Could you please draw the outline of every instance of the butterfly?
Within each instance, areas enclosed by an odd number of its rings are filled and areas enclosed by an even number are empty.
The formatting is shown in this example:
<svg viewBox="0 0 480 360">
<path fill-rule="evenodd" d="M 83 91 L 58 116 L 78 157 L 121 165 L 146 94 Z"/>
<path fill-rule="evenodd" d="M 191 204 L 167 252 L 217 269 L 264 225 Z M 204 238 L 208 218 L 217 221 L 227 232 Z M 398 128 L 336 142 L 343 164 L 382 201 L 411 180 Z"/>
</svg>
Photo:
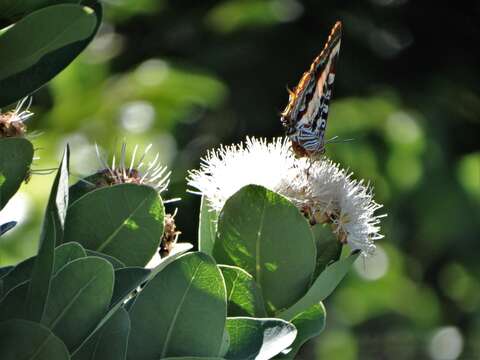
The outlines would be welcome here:
<svg viewBox="0 0 480 360">
<path fill-rule="evenodd" d="M 336 70 L 336 63 L 340 49 L 342 25 L 339 20 L 333 27 L 321 53 L 314 59 L 308 71 L 304 73 L 297 86 L 293 91 L 289 90 L 289 103 L 281 114 L 281 121 L 292 144 L 292 148 L 297 157 L 308 157 L 312 159 L 319 158 L 325 151 L 325 135 L 330 99 L 331 99 Z"/>
</svg>

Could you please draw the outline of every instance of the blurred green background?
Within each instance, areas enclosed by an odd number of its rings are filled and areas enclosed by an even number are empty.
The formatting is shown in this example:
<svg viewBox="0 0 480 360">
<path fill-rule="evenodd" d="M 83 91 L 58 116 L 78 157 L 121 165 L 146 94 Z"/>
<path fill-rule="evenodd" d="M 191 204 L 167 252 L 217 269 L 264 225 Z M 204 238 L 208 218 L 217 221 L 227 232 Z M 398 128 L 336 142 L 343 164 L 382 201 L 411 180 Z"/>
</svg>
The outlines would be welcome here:
<svg viewBox="0 0 480 360">
<path fill-rule="evenodd" d="M 105 21 L 99 34 L 85 52 L 47 86 L 35 94 L 32 109 L 36 113 L 27 126 L 44 134 L 34 139 L 38 159 L 33 166 L 37 170 L 55 167 L 66 142 L 72 147 L 72 172 L 79 178 L 99 169 L 94 148 L 95 141 L 109 154 L 118 151 L 125 137 L 131 151 L 136 143 L 145 148 L 150 142 L 173 172 L 170 188 L 165 199 L 181 197 L 183 201 L 167 205 L 170 213 L 178 206 L 177 225 L 182 231 L 181 240 L 195 242 L 199 198 L 186 192 L 186 170 L 198 167 L 200 158 L 209 148 L 243 140 L 246 135 L 273 137 L 283 135 L 278 115 L 288 101 L 286 86 L 294 87 L 314 57 L 320 51 L 332 25 L 339 19 L 345 24 L 327 136 L 355 140 L 327 146 L 327 155 L 353 171 L 356 177 L 370 180 L 388 216 L 383 222 L 384 239 L 379 241 L 376 255 L 358 263 L 327 303 L 328 318 L 326 331 L 299 354 L 304 359 L 480 359 L 480 227 L 480 55 L 477 48 L 480 35 L 480 6 L 477 1 L 456 6 L 446 2 L 429 3 L 409 0 L 329 1 L 267 0 L 189 1 L 145 0 L 105 0 Z M 0 265 L 11 264 L 35 253 L 40 223 L 53 176 L 35 175 L 0 214 L 0 223 L 14 219 L 21 223 L 0 240 Z"/>
</svg>

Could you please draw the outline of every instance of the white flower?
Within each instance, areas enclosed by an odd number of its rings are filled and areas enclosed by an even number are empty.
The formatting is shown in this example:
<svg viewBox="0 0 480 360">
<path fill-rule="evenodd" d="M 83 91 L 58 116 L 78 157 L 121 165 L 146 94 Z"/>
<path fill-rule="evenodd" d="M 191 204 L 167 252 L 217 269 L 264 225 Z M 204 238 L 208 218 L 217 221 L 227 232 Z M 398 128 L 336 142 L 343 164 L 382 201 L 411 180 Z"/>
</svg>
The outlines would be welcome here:
<svg viewBox="0 0 480 360">
<path fill-rule="evenodd" d="M 330 223 L 339 240 L 349 244 L 351 248 L 363 250 L 367 255 L 375 251 L 374 241 L 383 237 L 380 233 L 380 219 L 386 215 L 376 215 L 375 212 L 383 206 L 374 202 L 373 189 L 362 180 L 358 181 L 352 178 L 353 174 L 348 172 L 328 159 L 312 162 L 305 159 L 298 159 L 291 170 L 289 186 L 285 188 L 283 195 L 291 199 L 310 219 L 312 223 Z"/>
<path fill-rule="evenodd" d="M 227 199 L 241 188 L 249 184 L 260 185 L 275 191 L 279 190 L 286 175 L 294 164 L 295 160 L 288 147 L 286 140 L 279 138 L 270 143 L 263 139 L 247 138 L 246 142 L 230 146 L 222 146 L 216 150 L 209 151 L 206 157 L 201 160 L 200 170 L 189 171 L 188 184 L 196 189 L 209 200 L 211 207 L 219 212 Z"/>
<path fill-rule="evenodd" d="M 96 147 L 97 157 L 103 169 L 96 174 L 103 175 L 103 182 L 96 184 L 97 186 L 125 183 L 145 184 L 152 187 L 160 193 L 166 190 L 169 184 L 169 179 L 171 172 L 167 172 L 167 166 L 162 166 L 159 162 L 159 152 L 152 159 L 147 162 L 147 155 L 153 144 L 147 146 L 137 162 L 136 157 L 138 149 L 138 145 L 135 146 L 128 166 L 126 162 L 126 143 L 122 143 L 120 158 L 117 165 L 115 155 L 113 155 L 111 166 L 110 167 L 100 153 L 97 145 Z"/>
<path fill-rule="evenodd" d="M 329 223 L 340 242 L 349 244 L 352 249 L 359 249 L 370 255 L 375 249 L 374 241 L 383 237 L 380 233 L 380 218 L 385 215 L 374 215 L 381 206 L 374 201 L 372 188 L 361 181 L 354 180 L 351 174 L 326 158 L 318 161 L 296 158 L 290 148 L 288 140 L 278 138 L 269 143 L 264 139 L 247 138 L 246 142 L 210 151 L 202 161 L 200 169 L 191 171 L 188 177 L 188 184 L 197 189 L 198 193 L 205 196 L 214 210 L 220 211 L 227 199 L 242 187 L 251 184 L 261 185 L 287 197 L 308 217 L 311 223 Z"/>
</svg>

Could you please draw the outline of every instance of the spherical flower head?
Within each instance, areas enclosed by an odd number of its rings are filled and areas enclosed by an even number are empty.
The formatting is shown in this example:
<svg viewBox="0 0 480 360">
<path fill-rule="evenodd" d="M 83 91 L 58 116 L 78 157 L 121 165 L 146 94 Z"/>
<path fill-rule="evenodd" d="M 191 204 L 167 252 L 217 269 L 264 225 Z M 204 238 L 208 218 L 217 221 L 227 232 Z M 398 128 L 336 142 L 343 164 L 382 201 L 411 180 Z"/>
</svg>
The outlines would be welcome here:
<svg viewBox="0 0 480 360">
<path fill-rule="evenodd" d="M 228 198 L 243 187 L 249 184 L 260 185 L 273 190 L 278 191 L 286 174 L 293 165 L 295 160 L 288 147 L 286 140 L 279 138 L 269 143 L 265 139 L 247 138 L 244 143 L 228 146 L 222 146 L 218 149 L 209 151 L 206 157 L 201 159 L 200 169 L 190 171 L 187 179 L 190 186 L 197 189 L 199 194 L 204 195 L 208 200 L 211 207 L 219 212 Z"/>
<path fill-rule="evenodd" d="M 269 143 L 264 139 L 247 138 L 246 142 L 210 151 L 202 161 L 199 170 L 194 170 L 189 173 L 188 184 L 193 187 L 208 200 L 211 207 L 219 212 L 227 199 L 242 187 L 251 184 L 264 186 L 288 198 L 302 211 L 312 224 L 329 224 L 340 242 L 347 243 L 354 250 L 361 250 L 366 254 L 372 254 L 375 249 L 374 241 L 383 237 L 380 233 L 380 218 L 384 216 L 374 214 L 381 206 L 374 201 L 372 188 L 361 181 L 353 179 L 353 175 L 326 158 L 314 161 L 309 159 L 295 157 L 287 140 L 278 138 Z"/>
<path fill-rule="evenodd" d="M 146 185 L 154 188 L 159 194 L 167 189 L 171 172 L 167 172 L 167 167 L 163 166 L 159 163 L 159 152 L 154 157 L 147 161 L 147 156 L 152 146 L 151 144 L 146 148 L 138 160 L 136 158 L 138 150 L 138 145 L 135 146 L 130 162 L 126 164 L 126 150 L 127 146 L 125 142 L 121 146 L 121 151 L 118 163 L 116 161 L 116 156 L 113 154 L 111 165 L 108 165 L 101 155 L 97 147 L 97 156 L 102 167 L 93 177 L 90 177 L 85 181 L 94 182 L 95 188 L 118 184 L 129 183 Z"/>
<path fill-rule="evenodd" d="M 22 137 L 25 135 L 27 128 L 24 122 L 34 114 L 28 110 L 31 104 L 31 98 L 26 97 L 19 102 L 14 110 L 3 113 L 0 110 L 0 138 L 17 137 Z M 23 107 L 28 100 L 28 104 L 24 110 Z"/>
</svg>

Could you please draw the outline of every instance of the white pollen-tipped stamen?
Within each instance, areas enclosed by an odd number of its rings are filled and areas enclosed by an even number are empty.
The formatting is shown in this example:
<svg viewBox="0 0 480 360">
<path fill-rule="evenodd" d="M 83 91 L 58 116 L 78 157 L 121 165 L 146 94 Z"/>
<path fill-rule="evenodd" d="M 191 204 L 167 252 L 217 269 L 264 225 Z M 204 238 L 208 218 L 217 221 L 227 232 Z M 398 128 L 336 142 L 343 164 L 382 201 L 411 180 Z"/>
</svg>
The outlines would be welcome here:
<svg viewBox="0 0 480 360">
<path fill-rule="evenodd" d="M 144 151 L 144 152 L 141 157 L 138 164 L 137 169 L 140 169 L 144 164 L 144 162 L 143 162 L 150 149 L 152 148 L 153 144 L 149 144 Z"/>
<path fill-rule="evenodd" d="M 133 168 L 136 155 L 138 149 L 138 145 L 139 144 L 135 145 L 134 150 L 132 156 L 131 162 L 129 167 L 128 174 L 130 177 Z"/>
<path fill-rule="evenodd" d="M 121 168 L 123 177 L 126 178 L 125 160 L 126 154 L 126 143 L 124 142 L 123 141 L 121 151 L 120 168 Z"/>
</svg>

